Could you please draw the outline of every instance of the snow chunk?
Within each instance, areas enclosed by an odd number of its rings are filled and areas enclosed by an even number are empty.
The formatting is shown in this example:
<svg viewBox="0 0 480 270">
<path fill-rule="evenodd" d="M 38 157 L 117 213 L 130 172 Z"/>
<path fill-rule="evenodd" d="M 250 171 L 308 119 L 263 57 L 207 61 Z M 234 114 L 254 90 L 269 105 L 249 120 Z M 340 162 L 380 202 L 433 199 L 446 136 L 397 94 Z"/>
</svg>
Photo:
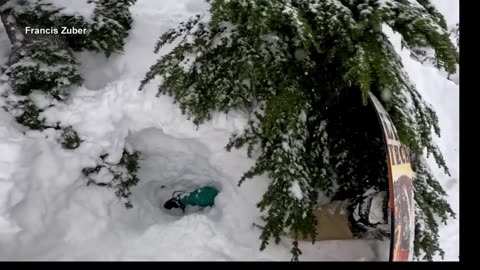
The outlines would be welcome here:
<svg viewBox="0 0 480 270">
<path fill-rule="evenodd" d="M 384 222 L 385 216 L 384 218 L 383 205 L 385 196 L 387 196 L 386 191 L 382 191 L 377 194 L 373 197 L 372 202 L 370 207 L 369 218 L 370 223 L 375 224 L 379 224 Z"/>
<path fill-rule="evenodd" d="M 187 73 L 191 71 L 194 63 L 195 63 L 197 55 L 188 53 L 190 54 L 184 54 L 184 60 L 178 64 L 184 71 L 185 72 Z"/>
<path fill-rule="evenodd" d="M 226 47 L 230 47 L 233 41 L 232 37 L 235 31 L 236 32 L 237 31 L 237 27 L 230 22 L 221 22 L 219 26 L 225 29 L 222 33 L 214 38 L 212 42 L 212 49 L 225 45 Z"/>
<path fill-rule="evenodd" d="M 24 36 L 23 33 L 22 33 L 18 31 L 16 31 L 15 34 L 15 39 L 19 41 L 23 41 L 24 40 Z"/>
<path fill-rule="evenodd" d="M 93 174 L 89 177 L 98 184 L 101 183 L 105 184 L 110 183 L 113 177 L 110 171 L 104 167 L 100 169 L 100 170 L 97 174 Z"/>
<path fill-rule="evenodd" d="M 282 141 L 282 147 L 284 151 L 289 152 L 291 149 L 288 143 L 284 141 L 283 143 Z"/>
<path fill-rule="evenodd" d="M 292 184 L 289 190 L 296 199 L 301 200 L 303 199 L 303 193 L 299 184 L 297 180 L 295 180 Z"/>
<path fill-rule="evenodd" d="M 8 15 L 7 18 L 7 22 L 11 24 L 14 23 L 15 23 L 15 19 L 14 16 L 10 15 Z"/>
<path fill-rule="evenodd" d="M 303 123 L 307 122 L 306 121 L 306 117 L 307 119 L 305 111 L 302 111 L 299 116 L 299 120 Z"/>
<path fill-rule="evenodd" d="M 389 89 L 384 89 L 381 93 L 381 97 L 382 101 L 387 102 L 389 102 L 391 100 L 392 96 L 392 91 Z"/>
</svg>

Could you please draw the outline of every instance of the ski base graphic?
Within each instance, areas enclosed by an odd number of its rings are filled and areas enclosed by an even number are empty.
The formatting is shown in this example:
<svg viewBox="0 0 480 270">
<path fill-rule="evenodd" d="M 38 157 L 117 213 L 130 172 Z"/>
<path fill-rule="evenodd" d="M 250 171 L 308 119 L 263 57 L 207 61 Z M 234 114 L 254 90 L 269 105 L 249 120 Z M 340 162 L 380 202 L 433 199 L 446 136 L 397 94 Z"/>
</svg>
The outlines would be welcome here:
<svg viewBox="0 0 480 270">
<path fill-rule="evenodd" d="M 370 100 L 376 110 L 383 132 L 387 155 L 386 159 L 388 167 L 390 201 L 390 205 L 392 210 L 391 247 L 390 261 L 411 261 L 413 257 L 413 246 L 415 222 L 413 176 L 413 172 L 410 161 L 409 149 L 400 142 L 396 129 L 389 115 L 376 97 L 370 93 Z"/>
</svg>

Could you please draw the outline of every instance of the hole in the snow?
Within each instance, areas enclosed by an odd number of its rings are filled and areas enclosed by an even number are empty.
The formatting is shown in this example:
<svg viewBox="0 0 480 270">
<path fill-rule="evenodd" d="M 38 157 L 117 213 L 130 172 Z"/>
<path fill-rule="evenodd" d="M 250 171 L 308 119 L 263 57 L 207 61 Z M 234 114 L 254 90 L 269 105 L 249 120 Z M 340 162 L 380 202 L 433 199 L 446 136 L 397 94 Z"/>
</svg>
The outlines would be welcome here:
<svg viewBox="0 0 480 270">
<path fill-rule="evenodd" d="M 153 214 L 165 214 L 173 216 L 182 216 L 193 213 L 204 212 L 209 212 L 211 207 L 202 208 L 188 205 L 185 209 L 185 213 L 179 208 L 166 209 L 163 207 L 165 202 L 172 198 L 173 192 L 190 192 L 200 188 L 209 186 L 214 187 L 221 192 L 223 176 L 208 161 L 209 149 L 196 140 L 176 138 L 165 134 L 162 130 L 151 128 L 134 133 L 127 138 L 128 143 L 136 150 L 141 152 L 140 168 L 138 174 L 140 180 L 137 186 L 132 192 L 131 200 L 134 206 L 142 208 L 144 210 L 148 209 Z"/>
</svg>

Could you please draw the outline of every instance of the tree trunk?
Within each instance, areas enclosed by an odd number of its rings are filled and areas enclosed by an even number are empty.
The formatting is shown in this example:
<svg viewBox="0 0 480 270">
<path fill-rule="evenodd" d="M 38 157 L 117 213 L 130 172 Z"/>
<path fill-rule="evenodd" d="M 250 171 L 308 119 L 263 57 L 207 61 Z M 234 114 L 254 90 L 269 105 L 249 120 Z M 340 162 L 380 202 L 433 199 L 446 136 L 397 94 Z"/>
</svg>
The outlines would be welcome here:
<svg viewBox="0 0 480 270">
<path fill-rule="evenodd" d="M 24 42 L 21 40 L 23 35 L 17 33 L 21 33 L 17 28 L 15 17 L 11 15 L 12 11 L 11 9 L 7 9 L 0 12 L 0 18 L 3 24 L 10 41 L 12 49 L 7 63 L 7 67 L 16 62 L 20 59 L 20 49 L 24 46 Z"/>
<path fill-rule="evenodd" d="M 1 9 L 3 8 L 1 7 L 9 1 L 10 0 L 0 0 L 0 17 L 2 13 L 3 13 Z M 0 63 L 0 75 L 3 74 L 3 73 L 5 70 L 6 69 L 2 63 Z"/>
</svg>

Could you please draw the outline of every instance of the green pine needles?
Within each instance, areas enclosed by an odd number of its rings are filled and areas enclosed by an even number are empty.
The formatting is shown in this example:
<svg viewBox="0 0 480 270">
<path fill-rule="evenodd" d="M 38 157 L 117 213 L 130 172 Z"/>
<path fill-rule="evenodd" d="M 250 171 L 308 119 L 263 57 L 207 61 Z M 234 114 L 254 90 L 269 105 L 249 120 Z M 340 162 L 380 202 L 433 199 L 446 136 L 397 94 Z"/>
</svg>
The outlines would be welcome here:
<svg viewBox="0 0 480 270">
<path fill-rule="evenodd" d="M 34 92 L 43 94 L 44 98 L 50 101 L 49 107 L 58 102 L 64 102 L 68 97 L 73 87 L 82 85 L 83 77 L 79 70 L 79 64 L 74 55 L 74 51 L 88 50 L 104 54 L 108 57 L 115 53 L 120 53 L 123 49 L 128 32 L 131 28 L 132 18 L 129 9 L 137 0 L 92 0 L 94 7 L 92 18 L 85 18 L 79 15 L 71 15 L 64 13 L 60 7 L 56 7 L 50 0 L 18 0 L 10 2 L 8 6 L 0 6 L 0 15 L 12 45 L 12 50 L 4 72 L 0 82 L 4 82 L 9 86 L 2 96 L 6 100 L 4 108 L 16 117 L 17 122 L 31 129 L 40 130 L 52 128 L 58 131 L 58 141 L 65 149 L 72 150 L 77 149 L 82 142 L 77 132 L 70 126 L 65 127 L 58 123 L 48 123 L 41 115 L 45 108 L 40 108 L 29 98 Z M 126 207 L 133 207 L 128 199 L 131 193 L 130 188 L 136 185 L 139 180 L 136 176 L 138 168 L 138 153 L 125 151 L 119 164 L 108 164 L 103 159 L 99 160 L 100 165 L 92 169 L 83 169 L 84 174 L 90 177 L 92 173 L 103 168 L 109 172 L 109 185 L 114 188 L 117 196 L 125 201 Z M 33 34 L 22 31 L 27 27 L 41 29 L 56 29 L 61 32 L 62 27 L 82 29 L 88 29 L 86 34 L 63 35 L 59 32 L 55 34 Z"/>
<path fill-rule="evenodd" d="M 100 186 L 105 186 L 114 189 L 116 197 L 124 202 L 126 208 L 132 208 L 133 206 L 130 200 L 131 190 L 139 181 L 137 174 L 139 167 L 140 152 L 136 151 L 131 151 L 124 149 L 121 159 L 118 163 L 110 163 L 106 161 L 108 154 L 102 155 L 100 158 L 101 160 L 97 166 L 93 168 L 84 168 L 82 171 L 83 175 L 89 179 L 87 185 L 94 184 Z"/>
<path fill-rule="evenodd" d="M 121 52 L 132 23 L 129 7 L 134 4 L 137 0 L 102 0 L 94 1 L 95 6 L 92 18 L 85 18 L 78 15 L 71 15 L 63 13 L 61 8 L 54 6 L 49 0 L 18 0 L 5 7 L 1 7 L 0 14 L 6 30 L 12 44 L 12 49 L 2 81 L 7 83 L 12 91 L 6 95 L 12 106 L 4 108 L 8 111 L 26 108 L 25 112 L 16 118 L 21 123 L 32 129 L 43 129 L 40 119 L 31 119 L 35 116 L 39 116 L 41 109 L 35 107 L 33 102 L 28 101 L 26 106 L 10 101 L 19 99 L 13 95 L 27 97 L 34 91 L 42 91 L 46 97 L 62 101 L 67 98 L 72 88 L 83 84 L 83 78 L 79 71 L 79 65 L 73 54 L 73 51 L 87 50 L 104 53 L 107 57 L 116 52 Z M 87 29 L 87 34 L 62 35 L 58 32 L 57 34 L 33 34 L 22 31 L 27 27 L 41 29 L 56 29 L 61 32 L 62 27 L 72 28 Z"/>
<path fill-rule="evenodd" d="M 84 81 L 78 71 L 78 64 L 71 53 L 60 46 L 56 46 L 49 40 L 39 38 L 26 45 L 21 53 L 24 56 L 17 62 L 11 65 L 5 74 L 9 75 L 9 83 L 17 95 L 27 95 L 36 90 L 48 93 L 54 97 L 61 100 L 66 96 L 66 90 L 75 85 L 81 85 Z"/>
<path fill-rule="evenodd" d="M 256 164 L 244 174 L 239 183 L 265 173 L 272 181 L 258 206 L 265 214 L 261 249 L 265 249 L 272 237 L 277 243 L 285 230 L 304 235 L 315 235 L 315 218 L 312 211 L 316 204 L 318 191 L 324 191 L 333 198 L 346 198 L 357 195 L 371 186 L 386 187 L 385 152 L 376 118 L 366 107 L 369 92 L 389 98 L 382 100 L 397 128 L 401 139 L 419 157 L 425 152 L 433 155 L 438 163 L 448 174 L 448 169 L 438 148 L 432 141 L 432 130 L 439 136 L 438 118 L 432 108 L 423 100 L 402 69 L 401 59 L 382 30 L 384 24 L 401 34 L 405 43 L 411 47 L 432 47 L 435 53 L 437 67 L 453 73 L 458 62 L 458 54 L 449 37 L 444 20 L 429 1 L 384 0 L 211 0 L 210 14 L 194 17 L 162 35 L 155 48 L 156 53 L 165 44 L 179 41 L 178 45 L 154 64 L 141 83 L 140 90 L 156 76 L 161 78 L 159 94 L 171 96 L 184 112 L 198 125 L 210 120 L 213 112 L 227 112 L 238 109 L 246 109 L 249 113 L 249 122 L 243 133 L 233 134 L 227 149 L 247 147 L 249 156 L 256 159 Z M 425 259 L 432 259 L 435 254 L 443 252 L 438 244 L 438 225 L 433 216 L 445 218 L 454 215 L 444 197 L 444 192 L 436 179 L 421 168 L 428 168 L 423 160 L 415 159 L 417 171 L 416 196 L 419 224 L 416 236 L 416 254 L 426 253 Z M 301 252 L 295 239 L 292 251 L 293 259 L 297 260 Z M 290 190 L 293 184 L 301 186 L 302 196 L 294 196 Z"/>
<path fill-rule="evenodd" d="M 66 149 L 75 149 L 79 147 L 81 143 L 81 140 L 76 131 L 70 126 L 65 128 L 64 128 L 59 141 L 60 141 L 61 145 Z"/>
<path fill-rule="evenodd" d="M 27 26 L 38 25 L 45 29 L 52 28 L 61 29 L 62 27 L 83 29 L 87 29 L 87 34 L 73 35 L 66 35 L 64 36 L 70 48 L 75 51 L 86 50 L 103 53 L 108 56 L 115 52 L 121 53 L 133 21 L 129 9 L 137 0 L 92 0 L 95 6 L 92 18 L 84 18 L 78 15 L 69 15 L 62 13 L 62 8 L 56 7 L 47 0 L 28 0 L 22 5 L 17 6 L 14 10 L 18 20 Z"/>
</svg>

